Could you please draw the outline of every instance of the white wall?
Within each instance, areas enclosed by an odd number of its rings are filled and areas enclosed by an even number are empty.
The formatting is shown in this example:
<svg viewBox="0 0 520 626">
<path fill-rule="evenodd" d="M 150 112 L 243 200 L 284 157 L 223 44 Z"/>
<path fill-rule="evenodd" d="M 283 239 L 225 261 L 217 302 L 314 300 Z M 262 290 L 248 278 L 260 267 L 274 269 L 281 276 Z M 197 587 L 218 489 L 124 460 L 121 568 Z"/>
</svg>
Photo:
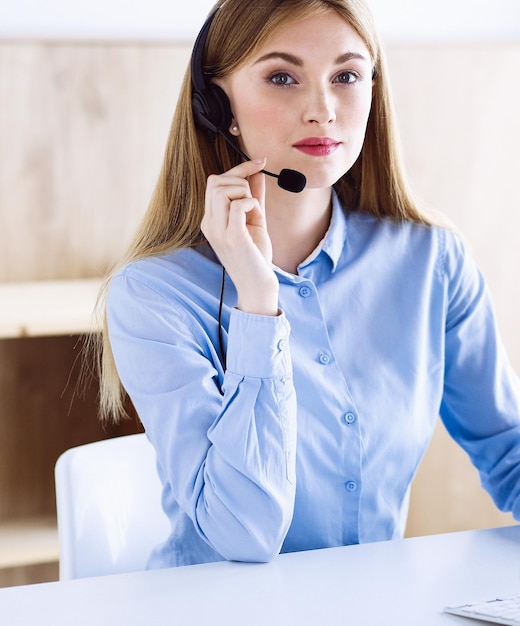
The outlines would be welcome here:
<svg viewBox="0 0 520 626">
<path fill-rule="evenodd" d="M 193 39 L 214 1 L 212 0 L 87 0 L 0 0 L 0 39 L 12 38 L 77 39 L 189 40 Z M 520 40 L 520 0 L 408 0 L 369 0 L 383 38 L 389 41 L 425 41 L 459 40 L 463 41 Z"/>
</svg>

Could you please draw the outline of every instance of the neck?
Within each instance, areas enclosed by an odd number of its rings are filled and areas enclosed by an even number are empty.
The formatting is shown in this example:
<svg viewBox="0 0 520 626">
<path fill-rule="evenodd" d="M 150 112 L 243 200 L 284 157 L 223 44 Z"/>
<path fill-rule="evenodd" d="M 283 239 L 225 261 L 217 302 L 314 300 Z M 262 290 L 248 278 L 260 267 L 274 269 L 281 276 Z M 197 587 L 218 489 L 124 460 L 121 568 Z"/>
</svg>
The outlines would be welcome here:
<svg viewBox="0 0 520 626">
<path fill-rule="evenodd" d="M 298 266 L 311 254 L 323 238 L 330 224 L 331 212 L 331 189 L 306 189 L 297 195 L 277 188 L 268 190 L 266 204 L 266 212 L 268 229 L 273 248 L 273 261 L 276 266 L 285 271 L 296 274 Z"/>
</svg>

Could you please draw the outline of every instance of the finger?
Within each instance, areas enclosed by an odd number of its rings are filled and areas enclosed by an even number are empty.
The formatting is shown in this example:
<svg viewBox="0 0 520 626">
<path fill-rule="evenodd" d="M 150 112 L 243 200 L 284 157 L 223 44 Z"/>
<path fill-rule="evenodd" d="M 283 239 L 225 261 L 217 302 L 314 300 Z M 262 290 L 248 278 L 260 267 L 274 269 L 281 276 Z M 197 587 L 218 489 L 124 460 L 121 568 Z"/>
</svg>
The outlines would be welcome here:
<svg viewBox="0 0 520 626">
<path fill-rule="evenodd" d="M 234 167 L 225 173 L 232 176 L 237 176 L 241 178 L 246 179 L 256 173 L 261 171 L 265 167 L 266 159 L 262 158 L 244 162 Z"/>
<path fill-rule="evenodd" d="M 250 213 L 254 214 L 253 221 L 260 224 L 263 219 L 263 211 L 259 206 L 258 200 L 251 195 L 248 182 L 241 179 L 242 186 L 232 185 L 228 187 L 221 187 L 217 190 L 208 203 L 201 224 L 201 230 L 206 237 L 215 243 L 226 236 L 231 220 L 235 229 L 239 223 L 244 229 L 251 218 L 247 217 Z M 245 185 L 247 189 L 247 194 L 244 190 Z"/>
<path fill-rule="evenodd" d="M 221 175 L 212 175 L 208 178 L 206 192 L 206 199 L 227 198 L 231 200 L 243 197 L 251 197 L 250 187 L 248 182 L 246 179 L 226 173 Z"/>
<path fill-rule="evenodd" d="M 242 234 L 246 232 L 248 224 L 256 219 L 254 216 L 260 213 L 258 205 L 258 201 L 254 198 L 243 198 L 245 199 L 235 200 L 230 203 L 227 230 L 228 234 L 233 231 L 237 234 L 241 232 Z"/>
<path fill-rule="evenodd" d="M 218 175 L 214 174 L 209 176 L 207 182 L 207 191 L 212 192 L 216 191 L 220 189 L 224 189 L 226 194 L 232 199 L 239 197 L 251 197 L 251 192 L 248 181 L 249 178 L 262 170 L 265 165 L 266 158 L 257 160 L 244 162 L 222 174 Z"/>
<path fill-rule="evenodd" d="M 225 174 L 221 175 L 212 175 L 208 178 L 205 197 L 205 209 L 203 218 L 201 224 L 201 230 L 207 237 L 210 230 L 216 229 L 221 230 L 226 228 L 230 201 L 237 199 L 251 197 L 251 193 L 248 182 L 244 179 L 234 176 Z"/>
<path fill-rule="evenodd" d="M 261 159 L 242 163 L 221 175 L 210 175 L 207 182 L 205 211 L 200 228 L 207 238 L 214 229 L 221 232 L 227 228 L 229 216 L 230 203 L 236 200 L 255 198 L 254 204 L 246 204 L 242 212 L 247 213 L 255 209 L 253 220 L 257 223 L 263 219 L 265 196 L 265 187 L 264 176 L 260 172 L 265 163 L 265 159 Z M 254 185 L 254 194 L 251 189 L 250 184 L 251 179 Z"/>
<path fill-rule="evenodd" d="M 265 175 L 260 171 L 248 177 L 248 181 L 250 188 L 252 197 L 256 199 L 261 210 L 264 215 L 265 213 L 265 196 L 266 186 Z"/>
</svg>

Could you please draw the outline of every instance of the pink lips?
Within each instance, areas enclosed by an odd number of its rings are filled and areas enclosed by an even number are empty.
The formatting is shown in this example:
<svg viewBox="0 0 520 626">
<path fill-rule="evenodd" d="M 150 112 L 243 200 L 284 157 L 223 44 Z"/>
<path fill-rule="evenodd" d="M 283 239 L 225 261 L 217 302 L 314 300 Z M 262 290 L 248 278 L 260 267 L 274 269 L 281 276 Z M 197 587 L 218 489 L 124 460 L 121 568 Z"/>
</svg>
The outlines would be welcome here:
<svg viewBox="0 0 520 626">
<path fill-rule="evenodd" d="M 341 142 L 328 137 L 309 137 L 295 143 L 294 147 L 304 153 L 313 156 L 326 156 L 331 154 L 340 146 Z"/>
</svg>

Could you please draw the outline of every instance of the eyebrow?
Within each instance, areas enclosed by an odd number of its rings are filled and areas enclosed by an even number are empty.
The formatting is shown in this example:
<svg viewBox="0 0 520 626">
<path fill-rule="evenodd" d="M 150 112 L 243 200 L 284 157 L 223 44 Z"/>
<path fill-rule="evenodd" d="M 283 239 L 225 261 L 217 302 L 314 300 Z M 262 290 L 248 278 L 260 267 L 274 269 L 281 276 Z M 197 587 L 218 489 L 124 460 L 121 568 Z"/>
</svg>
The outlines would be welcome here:
<svg viewBox="0 0 520 626">
<path fill-rule="evenodd" d="M 274 51 L 264 55 L 256 60 L 255 63 L 256 64 L 272 59 L 281 59 L 297 67 L 303 67 L 303 61 L 298 57 L 288 53 Z M 356 52 L 348 52 L 338 56 L 335 60 L 335 64 L 339 65 L 351 60 L 361 60 L 370 63 L 369 59 L 365 56 Z"/>
</svg>

